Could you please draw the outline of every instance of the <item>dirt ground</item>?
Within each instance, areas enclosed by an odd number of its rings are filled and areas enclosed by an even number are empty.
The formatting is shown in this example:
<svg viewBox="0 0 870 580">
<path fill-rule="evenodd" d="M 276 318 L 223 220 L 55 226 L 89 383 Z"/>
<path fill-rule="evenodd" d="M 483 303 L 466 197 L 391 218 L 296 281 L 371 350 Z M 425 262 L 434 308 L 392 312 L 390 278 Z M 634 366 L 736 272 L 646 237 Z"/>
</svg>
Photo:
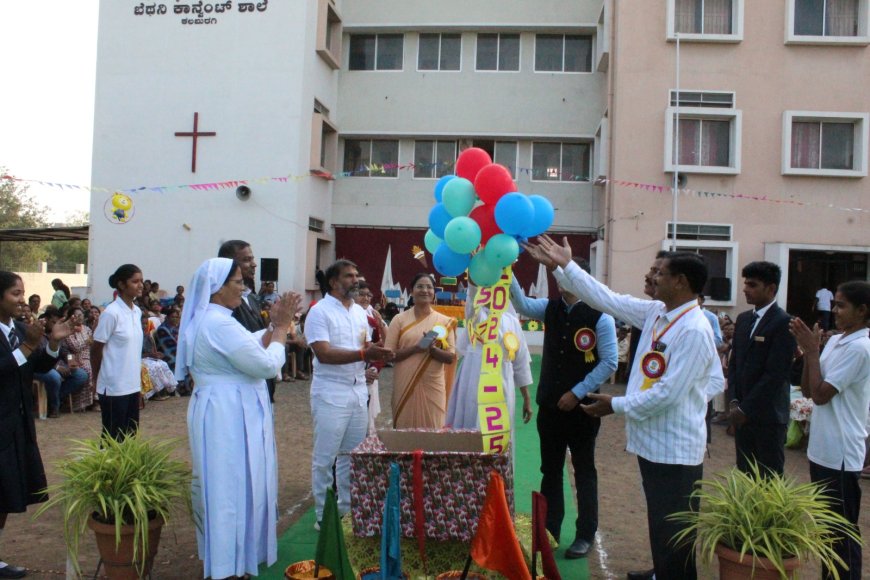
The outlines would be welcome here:
<svg viewBox="0 0 870 580">
<path fill-rule="evenodd" d="M 604 420 L 597 444 L 597 464 L 599 476 L 600 512 L 599 534 L 588 564 L 592 578 L 621 579 L 627 570 L 650 568 L 645 508 L 635 456 L 625 452 L 624 424 L 621 418 L 611 417 Z M 275 409 L 279 464 L 279 534 L 295 521 L 310 505 L 310 456 L 312 441 L 308 380 L 278 384 Z M 62 532 L 62 520 L 58 510 L 52 510 L 34 522 L 32 509 L 26 514 L 11 514 L 0 544 L 0 554 L 8 562 L 31 569 L 30 579 L 56 579 L 64 576 L 66 558 Z M 193 523 L 179 518 L 164 529 L 153 573 L 155 579 L 201 579 L 202 569 L 196 554 L 196 543 Z M 99 430 L 99 413 L 64 414 L 58 419 L 37 421 L 38 437 L 50 484 L 58 481 L 53 464 L 64 455 L 70 438 L 90 437 Z M 141 427 L 146 436 L 182 438 L 178 456 L 190 458 L 186 440 L 186 414 L 188 398 L 173 398 L 165 401 L 149 403 L 142 412 Z M 704 467 L 705 478 L 734 465 L 733 439 L 726 435 L 724 427 L 715 426 L 709 456 Z M 88 533 L 81 543 L 80 563 L 86 577 L 92 577 L 98 562 L 95 544 Z M 786 470 L 801 480 L 808 480 L 808 467 L 804 451 L 787 450 Z M 392 372 L 386 368 L 381 378 L 381 399 L 384 409 L 379 422 L 384 423 L 389 412 Z M 861 530 L 866 534 L 870 527 L 870 500 L 865 492 L 862 502 Z M 606 385 L 603 391 L 618 394 L 624 391 L 624 385 Z M 701 578 L 717 578 L 717 572 L 700 568 Z M 812 566 L 804 574 L 805 579 L 819 577 Z M 518 467 L 538 471 L 538 464 Z"/>
</svg>

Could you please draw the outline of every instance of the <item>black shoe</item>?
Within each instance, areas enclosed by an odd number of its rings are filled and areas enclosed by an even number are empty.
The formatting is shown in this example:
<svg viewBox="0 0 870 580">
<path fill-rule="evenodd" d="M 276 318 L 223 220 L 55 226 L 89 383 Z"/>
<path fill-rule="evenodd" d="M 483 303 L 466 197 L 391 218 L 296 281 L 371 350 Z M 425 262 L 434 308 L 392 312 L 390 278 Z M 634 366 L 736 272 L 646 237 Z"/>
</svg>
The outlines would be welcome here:
<svg viewBox="0 0 870 580">
<path fill-rule="evenodd" d="M 567 549 L 565 553 L 565 559 L 578 559 L 587 557 L 591 547 L 591 543 L 578 537 Z"/>
<path fill-rule="evenodd" d="M 628 572 L 626 576 L 627 580 L 650 580 L 654 577 L 655 573 L 655 569 L 650 569 L 645 571 L 632 571 Z"/>
<path fill-rule="evenodd" d="M 23 578 L 27 576 L 27 572 L 26 568 L 8 565 L 0 569 L 0 579 L 14 579 Z"/>
</svg>

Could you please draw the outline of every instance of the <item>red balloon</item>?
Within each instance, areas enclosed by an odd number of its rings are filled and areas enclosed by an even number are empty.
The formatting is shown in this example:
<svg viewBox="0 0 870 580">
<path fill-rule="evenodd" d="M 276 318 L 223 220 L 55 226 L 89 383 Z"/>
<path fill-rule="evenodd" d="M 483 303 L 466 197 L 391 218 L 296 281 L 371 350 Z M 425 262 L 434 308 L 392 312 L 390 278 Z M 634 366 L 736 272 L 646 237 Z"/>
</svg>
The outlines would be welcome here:
<svg viewBox="0 0 870 580">
<path fill-rule="evenodd" d="M 492 161 L 488 153 L 482 149 L 474 147 L 466 149 L 460 153 L 455 166 L 455 175 L 459 176 L 474 182 L 476 175 L 481 168 L 492 163 Z"/>
<path fill-rule="evenodd" d="M 481 244 L 485 245 L 490 238 L 497 234 L 503 233 L 496 222 L 494 213 L 495 209 L 495 205 L 481 205 L 476 207 L 470 212 L 469 217 L 473 219 L 479 226 L 481 231 Z"/>
<path fill-rule="evenodd" d="M 491 205 L 495 205 L 501 197 L 507 193 L 517 191 L 517 187 L 513 180 L 509 170 L 504 166 L 496 164 L 491 164 L 484 167 L 478 172 L 474 182 L 475 191 L 480 199 L 486 204 Z"/>
</svg>

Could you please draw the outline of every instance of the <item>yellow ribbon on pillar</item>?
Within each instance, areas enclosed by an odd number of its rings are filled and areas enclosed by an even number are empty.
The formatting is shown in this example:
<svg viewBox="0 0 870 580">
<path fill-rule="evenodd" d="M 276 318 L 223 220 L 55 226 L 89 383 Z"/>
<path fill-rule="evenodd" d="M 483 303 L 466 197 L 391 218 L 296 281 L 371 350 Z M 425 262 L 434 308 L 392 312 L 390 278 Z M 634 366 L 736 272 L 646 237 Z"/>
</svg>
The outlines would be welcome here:
<svg viewBox="0 0 870 580">
<path fill-rule="evenodd" d="M 479 288 L 473 306 L 476 314 L 486 307 L 487 318 L 473 329 L 474 338 L 482 343 L 482 355 L 480 376 L 478 386 L 478 421 L 483 440 L 484 453 L 499 454 L 507 451 L 510 441 L 511 419 L 505 396 L 502 374 L 502 367 L 504 354 L 499 339 L 499 329 L 502 315 L 509 303 L 509 291 L 512 275 L 511 267 L 506 267 L 497 283 L 491 287 Z"/>
</svg>

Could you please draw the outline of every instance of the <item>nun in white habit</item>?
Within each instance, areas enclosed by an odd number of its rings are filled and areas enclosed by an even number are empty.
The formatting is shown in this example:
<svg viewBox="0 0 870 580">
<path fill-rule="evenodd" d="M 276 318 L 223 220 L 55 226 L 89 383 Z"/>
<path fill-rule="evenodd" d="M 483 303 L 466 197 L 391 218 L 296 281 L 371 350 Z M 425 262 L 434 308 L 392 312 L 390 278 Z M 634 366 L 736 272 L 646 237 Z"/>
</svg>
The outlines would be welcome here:
<svg viewBox="0 0 870 580">
<path fill-rule="evenodd" d="M 265 379 L 277 376 L 285 360 L 285 343 L 287 331 L 299 302 L 299 295 L 287 293 L 271 308 L 272 328 L 251 334 L 231 316 L 232 309 L 240 305 L 245 287 L 239 266 L 229 259 L 215 258 L 202 263 L 192 279 L 182 317 L 175 372 L 180 381 L 189 371 L 196 382 L 187 417 L 193 467 L 193 505 L 198 523 L 197 534 L 199 556 L 204 566 L 204 577 L 216 580 L 233 576 L 257 575 L 259 563 L 273 564 L 277 558 L 277 464 L 272 411 Z"/>
</svg>

